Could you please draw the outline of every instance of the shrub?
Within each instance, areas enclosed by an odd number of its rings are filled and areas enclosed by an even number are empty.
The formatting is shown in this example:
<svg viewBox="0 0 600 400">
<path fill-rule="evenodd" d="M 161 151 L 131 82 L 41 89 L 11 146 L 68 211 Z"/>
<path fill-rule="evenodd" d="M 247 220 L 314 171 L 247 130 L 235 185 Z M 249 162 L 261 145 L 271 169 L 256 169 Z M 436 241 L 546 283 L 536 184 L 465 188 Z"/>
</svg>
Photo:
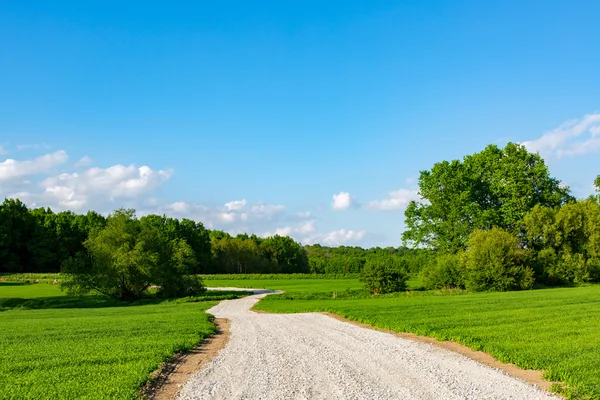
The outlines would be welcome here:
<svg viewBox="0 0 600 400">
<path fill-rule="evenodd" d="M 489 231 L 475 230 L 470 236 L 465 256 L 466 278 L 465 285 L 467 289 L 478 291 L 502 291 L 528 289 L 532 287 L 534 282 L 533 270 L 525 265 L 527 252 L 519 247 L 517 239 L 509 233 L 499 228 L 493 228 Z"/>
<path fill-rule="evenodd" d="M 379 257 L 367 260 L 364 267 L 361 272 L 361 280 L 364 284 L 366 289 L 371 293 L 376 294 L 382 294 L 402 291 L 406 289 L 406 284 L 408 276 L 402 267 L 390 257 Z"/>
<path fill-rule="evenodd" d="M 424 287 L 427 289 L 440 289 L 463 288 L 465 287 L 465 271 L 459 254 L 445 254 L 437 257 L 435 261 L 429 266 L 423 270 L 420 276 Z"/>
</svg>

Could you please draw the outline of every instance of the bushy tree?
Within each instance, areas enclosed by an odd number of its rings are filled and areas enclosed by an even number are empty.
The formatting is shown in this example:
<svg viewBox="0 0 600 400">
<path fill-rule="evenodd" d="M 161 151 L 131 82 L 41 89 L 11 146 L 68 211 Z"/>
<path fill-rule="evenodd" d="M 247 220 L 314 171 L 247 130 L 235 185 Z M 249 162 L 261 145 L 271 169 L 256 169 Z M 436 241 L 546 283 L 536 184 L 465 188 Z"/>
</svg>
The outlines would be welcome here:
<svg viewBox="0 0 600 400">
<path fill-rule="evenodd" d="M 189 274 L 190 267 L 195 263 L 193 252 L 184 240 L 178 239 L 170 240 L 151 224 L 142 224 L 135 216 L 134 211 L 120 209 L 110 215 L 104 228 L 92 230 L 84 245 L 86 251 L 71 259 L 63 265 L 62 271 L 64 276 L 60 286 L 72 294 L 85 294 L 93 291 L 122 300 L 135 300 L 143 296 L 152 284 L 160 287 L 159 295 L 171 297 L 192 295 L 204 290 L 201 280 L 195 276 Z"/>
<path fill-rule="evenodd" d="M 461 254 L 441 254 L 430 265 L 423 270 L 420 276 L 423 286 L 427 289 L 442 289 L 465 288 L 465 278 L 466 272 L 462 262 Z"/>
<path fill-rule="evenodd" d="M 382 294 L 402 291 L 406 289 L 406 284 L 408 276 L 404 269 L 391 257 L 374 257 L 367 260 L 364 267 L 361 272 L 361 280 L 364 284 L 366 289 L 371 293 L 376 294 Z"/>
<path fill-rule="evenodd" d="M 592 199 L 566 204 L 559 208 L 553 208 L 537 206 L 524 219 L 527 244 L 534 252 L 533 262 L 539 279 L 545 283 L 552 284 L 579 283 L 600 281 L 600 204 Z"/>
<path fill-rule="evenodd" d="M 413 245 L 422 245 L 448 252 L 455 252 L 466 247 L 471 232 L 477 229 L 487 230 L 493 227 L 499 227 L 514 234 L 520 234 L 522 218 L 536 205 L 557 206 L 573 200 L 567 188 L 561 187 L 559 181 L 551 177 L 549 171 L 542 158 L 537 154 L 529 153 L 525 147 L 510 142 L 502 149 L 494 145 L 487 146 L 482 152 L 467 156 L 461 161 L 443 162 L 435 164 L 430 171 L 421 171 L 419 179 L 419 193 L 423 201 L 411 201 L 405 212 L 407 229 L 403 232 L 403 240 Z"/>
<path fill-rule="evenodd" d="M 478 230 L 474 231 L 469 238 L 468 247 L 464 254 L 464 260 L 466 271 L 465 285 L 467 289 L 475 291 L 503 291 L 529 289 L 534 285 L 534 272 L 530 267 L 526 266 L 527 252 L 519 247 L 517 238 L 501 228 L 493 228 L 488 231 Z"/>
</svg>

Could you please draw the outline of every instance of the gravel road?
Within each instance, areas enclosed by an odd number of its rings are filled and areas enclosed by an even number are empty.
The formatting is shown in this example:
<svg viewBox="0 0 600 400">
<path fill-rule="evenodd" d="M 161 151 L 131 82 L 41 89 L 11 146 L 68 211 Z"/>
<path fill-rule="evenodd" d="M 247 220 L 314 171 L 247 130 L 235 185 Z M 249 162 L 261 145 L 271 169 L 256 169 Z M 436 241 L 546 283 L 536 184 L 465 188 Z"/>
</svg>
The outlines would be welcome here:
<svg viewBox="0 0 600 400">
<path fill-rule="evenodd" d="M 243 299 L 224 301 L 207 311 L 219 318 L 228 318 L 231 322 L 231 337 L 227 346 L 210 362 L 186 383 L 179 394 L 179 399 L 406 399 L 557 399 L 538 388 L 460 355 L 428 344 L 403 339 L 387 333 L 363 328 L 316 313 L 296 314 L 261 314 L 250 311 L 251 307 L 268 293 L 261 291 Z"/>
</svg>

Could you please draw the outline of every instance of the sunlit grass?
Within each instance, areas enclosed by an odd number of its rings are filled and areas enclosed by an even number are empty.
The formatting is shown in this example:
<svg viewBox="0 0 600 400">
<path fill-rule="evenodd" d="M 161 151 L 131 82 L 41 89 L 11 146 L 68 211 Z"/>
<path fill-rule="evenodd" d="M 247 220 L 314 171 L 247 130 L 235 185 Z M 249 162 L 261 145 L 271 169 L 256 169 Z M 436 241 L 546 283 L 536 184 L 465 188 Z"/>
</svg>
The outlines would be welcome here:
<svg viewBox="0 0 600 400">
<path fill-rule="evenodd" d="M 545 378 L 550 381 L 559 381 L 565 384 L 564 393 L 571 398 L 600 399 L 600 286 L 538 290 L 521 292 L 464 294 L 457 296 L 406 296 L 393 298 L 293 300 L 269 296 L 256 305 L 257 310 L 282 313 L 305 312 L 332 312 L 348 319 L 399 332 L 408 332 L 462 343 L 476 350 L 484 351 L 504 362 L 513 363 L 523 368 L 546 371 Z"/>
<path fill-rule="evenodd" d="M 175 353 L 190 349 L 216 330 L 205 311 L 218 302 L 205 300 L 238 297 L 239 293 L 207 292 L 204 297 L 169 300 L 149 299 L 132 304 L 124 303 L 98 296 L 68 297 L 55 286 L 44 284 L 16 285 L 0 281 L 0 395 L 0 399 L 130 399 L 138 397 L 140 388 L 159 365 Z"/>
</svg>

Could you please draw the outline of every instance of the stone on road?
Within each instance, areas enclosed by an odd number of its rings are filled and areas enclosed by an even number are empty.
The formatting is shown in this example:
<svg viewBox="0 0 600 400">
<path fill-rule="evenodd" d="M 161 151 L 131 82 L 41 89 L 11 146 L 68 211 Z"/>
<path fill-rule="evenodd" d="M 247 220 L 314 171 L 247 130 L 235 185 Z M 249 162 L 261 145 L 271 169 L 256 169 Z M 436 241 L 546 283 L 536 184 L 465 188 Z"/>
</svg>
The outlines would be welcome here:
<svg viewBox="0 0 600 400">
<path fill-rule="evenodd" d="M 268 294 L 263 291 L 245 298 L 225 301 L 207 311 L 218 317 L 231 320 L 231 335 L 229 343 L 218 355 L 187 382 L 179 393 L 179 399 L 403 399 L 534 399 L 557 399 L 538 388 L 461 355 L 427 344 L 399 338 L 391 334 L 363 328 L 317 313 L 293 314 L 266 314 L 251 312 L 250 308 L 262 297 Z"/>
</svg>

